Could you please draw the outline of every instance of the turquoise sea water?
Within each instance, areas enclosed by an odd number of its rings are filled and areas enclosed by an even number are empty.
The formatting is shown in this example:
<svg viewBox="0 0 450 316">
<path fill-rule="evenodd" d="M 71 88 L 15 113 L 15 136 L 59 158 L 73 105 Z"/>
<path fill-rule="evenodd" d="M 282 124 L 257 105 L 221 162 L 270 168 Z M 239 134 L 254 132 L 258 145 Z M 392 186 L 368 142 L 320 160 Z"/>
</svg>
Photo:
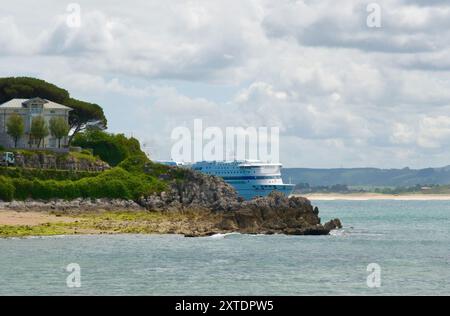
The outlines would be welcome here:
<svg viewBox="0 0 450 316">
<path fill-rule="evenodd" d="M 236 234 L 193 239 L 170 235 L 166 236 L 125 235 L 113 236 L 70 236 L 18 239 L 0 239 L 0 295 L 14 294 L 37 295 L 49 294 L 90 295 L 271 295 L 354 294 L 361 295 L 411 294 L 416 295 L 450 295 L 450 201 L 315 201 L 323 221 L 339 216 L 344 224 L 344 229 L 329 236 L 253 236 Z M 81 268 L 81 288 L 68 288 L 66 284 L 66 265 L 76 262 Z M 381 288 L 368 288 L 366 281 L 369 274 L 366 269 L 369 263 L 377 263 L 381 268 Z"/>
</svg>

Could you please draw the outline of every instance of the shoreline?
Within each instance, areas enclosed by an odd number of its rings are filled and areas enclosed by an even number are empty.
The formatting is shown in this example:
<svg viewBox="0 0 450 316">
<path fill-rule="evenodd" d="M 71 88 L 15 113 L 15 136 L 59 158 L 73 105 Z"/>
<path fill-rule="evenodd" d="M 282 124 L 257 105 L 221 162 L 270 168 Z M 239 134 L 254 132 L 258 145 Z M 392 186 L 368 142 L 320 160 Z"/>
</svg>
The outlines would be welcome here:
<svg viewBox="0 0 450 316">
<path fill-rule="evenodd" d="M 0 238 L 19 237 L 17 238 L 48 236 L 71 235 L 138 234 L 173 234 L 186 235 L 191 232 L 189 226 L 194 227 L 196 222 L 205 222 L 214 220 L 214 216 L 210 214 L 201 214 L 196 212 L 176 213 L 149 212 L 141 210 L 94 210 L 73 212 L 69 211 L 27 210 L 13 210 L 0 208 Z M 204 227 L 197 236 L 206 236 L 210 235 L 208 227 Z"/>
<path fill-rule="evenodd" d="M 318 208 L 313 206 L 308 199 L 293 197 L 289 198 L 279 192 L 275 192 L 267 197 L 248 201 L 239 201 L 232 192 L 225 191 L 228 187 L 214 189 L 215 194 L 207 195 L 200 192 L 213 192 L 195 186 L 180 198 L 180 193 L 155 195 L 137 201 L 112 199 L 90 199 L 37 201 L 33 200 L 5 202 L 0 203 L 0 237 L 8 237 L 32 235 L 79 234 L 94 233 L 114 234 L 125 233 L 148 234 L 181 234 L 187 237 L 197 237 L 210 236 L 215 234 L 236 232 L 252 234 L 321 235 L 328 235 L 331 230 L 342 227 L 340 220 L 336 218 L 325 223 L 321 222 Z M 217 199 L 217 192 L 224 194 Z"/>
<path fill-rule="evenodd" d="M 314 193 L 312 194 L 306 194 L 302 195 L 294 194 L 294 196 L 301 196 L 306 198 L 312 201 L 330 201 L 339 200 L 358 201 L 381 200 L 388 200 L 411 201 L 450 201 L 450 194 L 402 194 L 396 195 L 390 194 L 368 193 L 351 193 L 347 194 L 333 193 Z"/>
</svg>

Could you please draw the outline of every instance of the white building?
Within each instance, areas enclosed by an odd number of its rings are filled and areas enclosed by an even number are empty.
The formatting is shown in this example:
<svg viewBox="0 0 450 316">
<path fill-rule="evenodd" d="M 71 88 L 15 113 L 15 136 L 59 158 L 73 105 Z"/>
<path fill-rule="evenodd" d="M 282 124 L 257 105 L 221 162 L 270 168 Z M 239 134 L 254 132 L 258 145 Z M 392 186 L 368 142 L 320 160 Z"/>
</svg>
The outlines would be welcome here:
<svg viewBox="0 0 450 316">
<path fill-rule="evenodd" d="M 63 117 L 68 123 L 69 113 L 72 109 L 71 108 L 57 103 L 40 98 L 34 98 L 30 99 L 13 99 L 0 105 L 0 145 L 6 148 L 10 148 L 14 147 L 14 141 L 7 133 L 7 123 L 10 116 L 16 114 L 20 115 L 23 119 L 25 127 L 25 135 L 19 139 L 17 145 L 18 148 L 30 148 L 30 132 L 31 123 L 34 117 L 39 116 L 43 117 L 49 127 L 49 122 L 52 117 Z M 45 138 L 41 144 L 41 148 L 58 148 L 58 140 L 53 137 L 49 134 L 49 136 Z M 67 144 L 67 137 L 61 140 L 61 147 Z M 33 143 L 31 145 L 34 149 L 38 143 Z"/>
</svg>

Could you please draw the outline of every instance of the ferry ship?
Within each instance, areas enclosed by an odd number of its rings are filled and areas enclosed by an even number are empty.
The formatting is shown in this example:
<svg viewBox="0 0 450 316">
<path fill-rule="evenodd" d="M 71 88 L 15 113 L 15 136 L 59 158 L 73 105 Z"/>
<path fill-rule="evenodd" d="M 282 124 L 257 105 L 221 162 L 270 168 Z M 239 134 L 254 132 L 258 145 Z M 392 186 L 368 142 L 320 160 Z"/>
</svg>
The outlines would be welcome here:
<svg viewBox="0 0 450 316">
<path fill-rule="evenodd" d="M 268 163 L 257 161 L 244 160 L 246 161 L 232 161 L 226 162 L 210 161 L 196 162 L 189 167 L 206 174 L 213 175 L 223 178 L 225 182 L 233 186 L 241 197 L 248 200 L 261 196 L 266 196 L 273 191 L 276 190 L 283 193 L 287 196 L 291 194 L 294 188 L 294 184 L 284 184 L 281 177 L 281 172 L 282 164 L 276 163 Z"/>
</svg>

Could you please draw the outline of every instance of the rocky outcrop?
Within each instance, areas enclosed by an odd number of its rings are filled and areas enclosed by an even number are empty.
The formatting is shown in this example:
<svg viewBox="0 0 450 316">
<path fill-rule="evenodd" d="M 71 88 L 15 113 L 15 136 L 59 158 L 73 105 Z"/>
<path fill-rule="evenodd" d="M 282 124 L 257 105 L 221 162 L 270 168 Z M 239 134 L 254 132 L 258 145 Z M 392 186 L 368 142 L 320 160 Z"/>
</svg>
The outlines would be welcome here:
<svg viewBox="0 0 450 316">
<path fill-rule="evenodd" d="M 84 171 L 97 171 L 97 172 L 106 170 L 110 168 L 108 164 L 98 159 L 81 159 L 69 154 L 54 154 L 42 152 L 38 152 L 30 154 L 15 153 L 16 166 L 24 168 L 53 169 Z"/>
<path fill-rule="evenodd" d="M 254 234 L 258 233 L 269 234 L 280 233 L 292 235 L 327 235 L 331 230 L 343 227 L 338 219 L 333 220 L 323 225 L 318 215 L 318 209 L 313 207 L 308 199 L 299 197 L 293 197 L 289 198 L 278 192 L 273 192 L 267 197 L 252 200 L 243 202 L 230 212 L 223 213 L 222 220 L 219 226 L 222 229 L 229 231 L 237 231 Z"/>
<path fill-rule="evenodd" d="M 267 234 L 281 233 L 295 235 L 326 235 L 332 230 L 342 227 L 340 220 L 335 219 L 322 225 L 317 207 L 313 207 L 308 199 L 299 197 L 287 197 L 279 192 L 274 192 L 267 197 L 263 197 L 248 201 L 239 199 L 235 190 L 219 178 L 189 171 L 183 181 L 173 182 L 167 191 L 147 197 L 141 199 L 138 203 L 150 211 L 164 211 L 199 210 L 215 212 L 214 224 L 209 231 L 197 230 L 196 225 L 185 235 L 192 236 L 206 235 L 215 233 L 238 232 L 254 234 L 260 233 Z"/>
<path fill-rule="evenodd" d="M 61 200 L 41 201 L 28 200 L 24 201 L 0 202 L 0 209 L 14 210 L 19 212 L 24 211 L 35 211 L 37 212 L 42 211 L 46 212 L 56 210 L 60 211 L 75 212 L 75 213 L 87 211 L 125 211 L 146 210 L 134 201 L 115 199 L 87 199 L 79 198 L 71 201 Z"/>
<path fill-rule="evenodd" d="M 231 210 L 240 203 L 236 191 L 221 179 L 217 177 L 202 174 L 194 171 L 186 170 L 183 179 L 172 181 L 168 190 L 145 197 L 141 198 L 138 203 L 149 210 L 168 211 L 176 211 L 182 209 L 189 209 L 223 211 Z"/>
</svg>

